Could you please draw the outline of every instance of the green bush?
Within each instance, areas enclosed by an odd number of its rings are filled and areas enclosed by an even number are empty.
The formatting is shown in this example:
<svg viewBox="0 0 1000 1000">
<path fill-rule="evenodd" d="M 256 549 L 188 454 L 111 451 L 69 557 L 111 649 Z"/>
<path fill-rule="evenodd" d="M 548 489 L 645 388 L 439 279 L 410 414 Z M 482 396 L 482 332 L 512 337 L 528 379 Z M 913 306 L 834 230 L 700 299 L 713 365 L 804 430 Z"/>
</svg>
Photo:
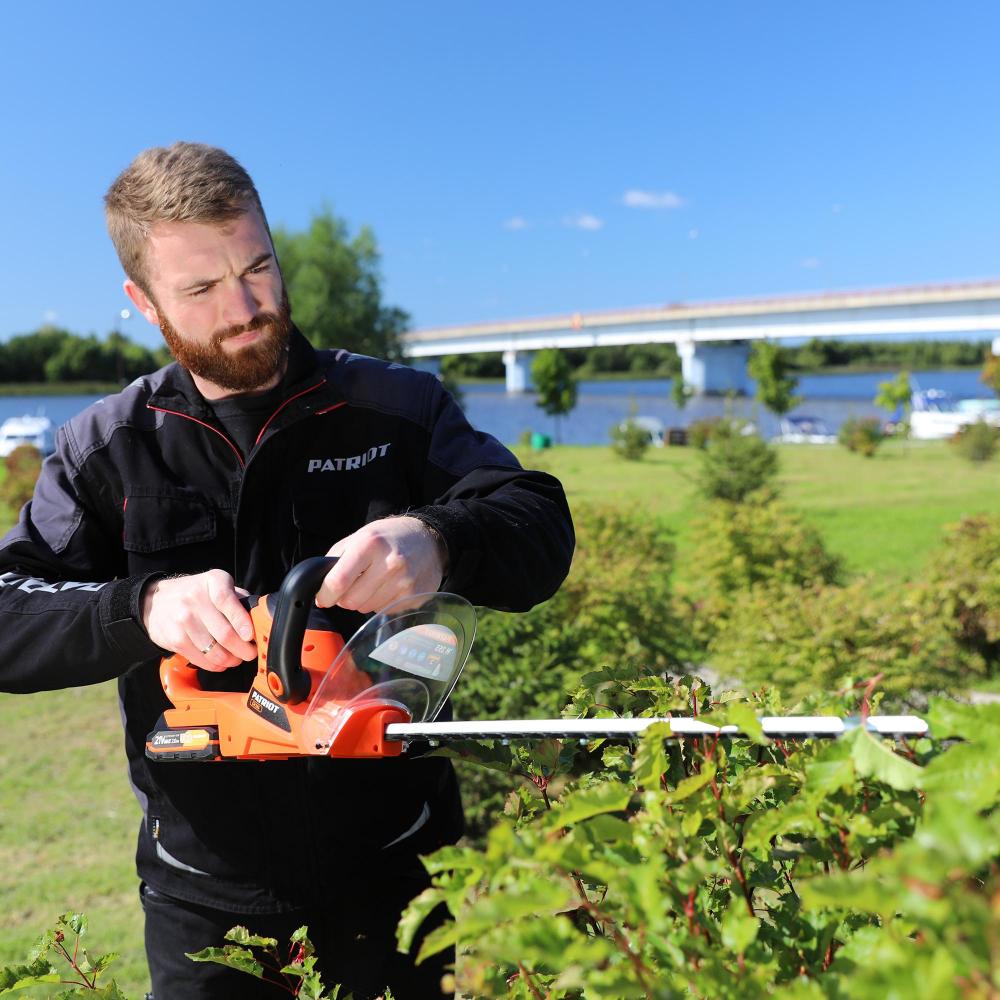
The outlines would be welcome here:
<svg viewBox="0 0 1000 1000">
<path fill-rule="evenodd" d="M 723 417 L 714 427 L 708 445 L 704 448 L 696 478 L 700 491 L 706 498 L 741 502 L 749 494 L 773 482 L 778 472 L 778 454 L 775 448 L 755 434 L 746 434 L 743 422 Z"/>
<path fill-rule="evenodd" d="M 686 630 L 672 607 L 670 579 L 674 560 L 674 543 L 663 525 L 638 509 L 581 505 L 573 509 L 578 543 L 571 571 L 559 592 L 549 601 L 522 615 L 482 610 L 472 658 L 452 697 L 456 719 L 550 717 L 558 713 L 581 674 L 609 662 L 643 662 L 661 670 L 677 670 L 692 654 Z M 477 836 L 503 805 L 498 783 L 479 768 L 463 770 L 461 779 L 470 835 Z"/>
<path fill-rule="evenodd" d="M 918 581 L 886 590 L 877 588 L 870 579 L 860 579 L 843 588 L 821 579 L 803 587 L 788 579 L 773 587 L 760 583 L 732 591 L 720 614 L 709 600 L 695 608 L 695 624 L 707 636 L 711 664 L 725 676 L 737 677 L 747 685 L 766 684 L 795 699 L 817 688 L 833 690 L 859 675 L 883 674 L 882 687 L 895 705 L 924 705 L 928 694 L 962 692 L 1000 674 L 1000 516 L 968 518 L 951 529 L 945 543 L 928 557 L 928 572 Z"/>
<path fill-rule="evenodd" d="M 769 685 L 793 701 L 817 690 L 837 690 L 854 682 L 859 676 L 882 675 L 882 686 L 894 706 L 924 706 L 927 693 L 963 690 L 969 685 L 969 670 L 941 625 L 940 617 L 913 599 L 913 591 L 874 593 L 871 579 L 861 579 L 845 587 L 827 586 L 804 588 L 788 585 L 769 588 L 760 587 L 738 594 L 730 604 L 726 618 L 719 621 L 709 644 L 710 663 L 722 676 L 738 678 L 742 686 Z"/>
<path fill-rule="evenodd" d="M 973 423 L 967 424 L 954 435 L 951 440 L 959 454 L 971 462 L 984 462 L 992 458 L 1000 444 L 1000 429 L 981 419 Z"/>
<path fill-rule="evenodd" d="M 18 445 L 4 460 L 6 474 L 0 485 L 0 500 L 15 515 L 26 502 L 31 499 L 37 479 L 41 469 L 42 458 L 38 450 L 31 445 Z"/>
<path fill-rule="evenodd" d="M 687 425 L 687 440 L 689 445 L 700 450 L 705 450 L 715 430 L 722 418 L 714 417 L 695 420 Z"/>
<path fill-rule="evenodd" d="M 917 587 L 913 602 L 925 616 L 932 617 L 955 644 L 964 668 L 972 674 L 1000 675 L 1000 515 L 980 515 L 967 518 L 948 529 L 945 541 L 928 559 L 928 572 Z"/>
<path fill-rule="evenodd" d="M 401 944 L 409 945 L 424 913 L 443 902 L 457 920 L 428 935 L 421 949 L 426 955 L 457 943 L 465 996 L 560 1000 L 707 997 L 723 1000 L 918 997 L 991 999 L 1000 987 L 1000 953 L 996 940 L 1000 844 L 1000 706 L 934 705 L 928 715 L 935 741 L 921 739 L 895 747 L 859 727 L 837 740 L 767 741 L 754 724 L 760 714 L 780 714 L 782 706 L 772 694 L 719 701 L 690 677 L 678 683 L 638 668 L 614 668 L 586 675 L 569 711 L 576 715 L 608 714 L 607 705 L 630 715 L 710 714 L 709 721 L 735 724 L 750 738 L 670 740 L 665 724 L 651 726 L 636 744 L 575 746 L 554 741 L 509 749 L 510 769 L 532 779 L 510 796 L 508 815 L 489 831 L 485 848 L 445 848 L 425 860 L 435 884 L 417 899 L 400 925 Z M 871 708 L 869 686 L 841 697 L 813 697 L 801 709 L 842 715 Z M 502 750 L 476 744 L 467 750 L 496 766 Z"/>
<path fill-rule="evenodd" d="M 612 444 L 612 450 L 623 459 L 631 461 L 640 461 L 650 445 L 650 437 L 649 432 L 641 427 L 629 418 L 624 422 L 613 425 L 609 432 Z"/>
<path fill-rule="evenodd" d="M 878 418 L 872 417 L 865 418 L 851 417 L 842 424 L 838 432 L 838 441 L 850 451 L 858 453 L 866 457 L 872 457 L 885 436 Z"/>
<path fill-rule="evenodd" d="M 698 555 L 697 579 L 677 595 L 683 600 L 692 631 L 703 644 L 717 629 L 739 595 L 752 589 L 779 586 L 802 588 L 840 581 L 843 572 L 841 559 L 827 551 L 819 532 L 767 489 L 750 494 L 740 503 L 718 500 L 710 501 L 691 525 L 691 547 Z"/>
</svg>

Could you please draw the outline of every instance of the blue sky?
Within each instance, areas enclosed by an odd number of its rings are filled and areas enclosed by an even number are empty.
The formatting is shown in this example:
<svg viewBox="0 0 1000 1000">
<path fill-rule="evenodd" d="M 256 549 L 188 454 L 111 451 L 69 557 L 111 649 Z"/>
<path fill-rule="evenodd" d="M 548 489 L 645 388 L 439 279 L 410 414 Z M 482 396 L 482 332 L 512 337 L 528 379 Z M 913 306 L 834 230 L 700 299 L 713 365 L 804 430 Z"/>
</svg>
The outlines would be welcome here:
<svg viewBox="0 0 1000 1000">
<path fill-rule="evenodd" d="M 184 138 L 224 145 L 256 178 L 271 222 L 298 229 L 326 203 L 352 226 L 371 225 L 381 246 L 386 301 L 409 310 L 417 327 L 677 301 L 1000 277 L 1000 7 L 986 3 L 851 2 L 575 3 L 386 2 L 271 5 L 183 0 L 164 5 L 39 3 L 5 8 L 0 165 L 4 239 L 0 251 L 0 339 L 52 320 L 79 333 L 108 331 L 125 304 L 119 267 L 103 229 L 101 198 L 107 185 L 140 149 Z M 136 316 L 123 329 L 151 344 L 159 334 Z"/>
</svg>

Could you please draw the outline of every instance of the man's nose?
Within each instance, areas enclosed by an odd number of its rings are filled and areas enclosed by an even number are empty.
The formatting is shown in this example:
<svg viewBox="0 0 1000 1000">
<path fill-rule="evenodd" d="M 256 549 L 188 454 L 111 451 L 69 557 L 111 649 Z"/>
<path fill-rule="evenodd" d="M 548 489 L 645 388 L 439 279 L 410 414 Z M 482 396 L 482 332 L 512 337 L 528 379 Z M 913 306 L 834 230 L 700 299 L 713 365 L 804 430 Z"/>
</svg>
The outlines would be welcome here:
<svg viewBox="0 0 1000 1000">
<path fill-rule="evenodd" d="M 239 326 L 249 322 L 258 314 L 259 306 L 248 283 L 238 279 L 226 284 L 224 291 L 222 321 L 228 326 Z"/>
</svg>

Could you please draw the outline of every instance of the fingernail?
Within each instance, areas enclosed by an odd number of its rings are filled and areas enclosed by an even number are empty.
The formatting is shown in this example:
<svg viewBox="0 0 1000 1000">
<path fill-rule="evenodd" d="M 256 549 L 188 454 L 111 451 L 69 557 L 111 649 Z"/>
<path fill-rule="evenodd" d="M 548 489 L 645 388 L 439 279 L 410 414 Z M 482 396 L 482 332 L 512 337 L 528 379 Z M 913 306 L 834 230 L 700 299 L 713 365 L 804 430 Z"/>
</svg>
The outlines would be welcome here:
<svg viewBox="0 0 1000 1000">
<path fill-rule="evenodd" d="M 251 626 L 242 626 L 239 630 L 239 635 L 243 640 L 248 641 L 252 639 L 253 635 L 253 630 Z"/>
</svg>

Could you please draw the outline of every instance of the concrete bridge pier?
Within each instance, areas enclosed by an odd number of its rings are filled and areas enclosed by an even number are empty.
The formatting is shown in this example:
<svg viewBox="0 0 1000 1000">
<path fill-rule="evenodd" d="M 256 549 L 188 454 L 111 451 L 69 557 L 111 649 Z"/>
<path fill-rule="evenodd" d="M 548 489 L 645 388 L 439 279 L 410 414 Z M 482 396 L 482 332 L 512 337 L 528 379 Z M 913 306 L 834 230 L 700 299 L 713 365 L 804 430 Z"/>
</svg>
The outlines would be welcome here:
<svg viewBox="0 0 1000 1000">
<path fill-rule="evenodd" d="M 506 371 L 506 390 L 508 394 L 513 394 L 525 392 L 531 389 L 531 365 L 533 358 L 533 352 L 508 350 L 503 353 L 503 360 Z"/>
<path fill-rule="evenodd" d="M 750 391 L 751 385 L 746 369 L 751 346 L 745 341 L 733 344 L 715 344 L 703 341 L 683 340 L 677 342 L 677 350 L 681 359 L 683 380 L 699 395 L 710 394 L 725 394 L 729 392 L 745 393 Z"/>
<path fill-rule="evenodd" d="M 412 367 L 418 370 L 427 372 L 440 378 L 441 374 L 441 358 L 435 357 L 420 357 L 413 360 Z"/>
</svg>

